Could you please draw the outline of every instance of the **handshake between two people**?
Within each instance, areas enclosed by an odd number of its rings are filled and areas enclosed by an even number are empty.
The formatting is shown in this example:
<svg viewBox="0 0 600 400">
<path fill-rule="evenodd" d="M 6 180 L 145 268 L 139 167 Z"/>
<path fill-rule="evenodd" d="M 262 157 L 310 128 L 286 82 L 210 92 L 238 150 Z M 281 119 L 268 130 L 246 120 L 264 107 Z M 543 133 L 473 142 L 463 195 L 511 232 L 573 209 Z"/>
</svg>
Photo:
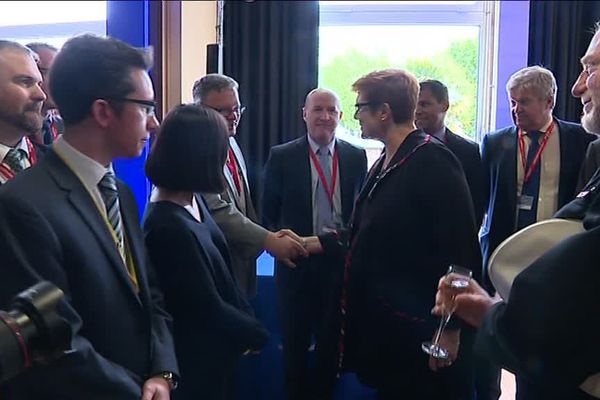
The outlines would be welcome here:
<svg viewBox="0 0 600 400">
<path fill-rule="evenodd" d="M 295 268 L 298 259 L 307 257 L 312 254 L 321 254 L 323 250 L 318 236 L 301 237 L 291 230 L 287 229 L 283 229 L 276 232 L 269 232 L 266 237 L 264 247 L 267 252 L 280 261 L 281 261 L 291 268 Z"/>
</svg>

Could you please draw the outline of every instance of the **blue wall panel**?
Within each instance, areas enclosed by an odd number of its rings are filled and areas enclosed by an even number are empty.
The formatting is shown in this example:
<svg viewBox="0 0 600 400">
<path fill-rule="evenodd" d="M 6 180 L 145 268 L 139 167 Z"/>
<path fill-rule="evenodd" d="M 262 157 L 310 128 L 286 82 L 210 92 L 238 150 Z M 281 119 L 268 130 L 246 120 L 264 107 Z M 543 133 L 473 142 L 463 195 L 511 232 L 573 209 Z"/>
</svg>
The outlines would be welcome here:
<svg viewBox="0 0 600 400">
<path fill-rule="evenodd" d="M 131 1 L 113 1 L 107 1 L 107 35 L 120 39 L 137 47 L 147 47 L 149 43 L 149 4 L 148 0 Z M 117 175 L 129 185 L 133 191 L 136 198 L 141 217 L 150 194 L 151 185 L 144 175 L 144 165 L 149 149 L 147 144 L 141 156 L 135 159 L 127 160 L 118 160 L 113 163 Z"/>
</svg>

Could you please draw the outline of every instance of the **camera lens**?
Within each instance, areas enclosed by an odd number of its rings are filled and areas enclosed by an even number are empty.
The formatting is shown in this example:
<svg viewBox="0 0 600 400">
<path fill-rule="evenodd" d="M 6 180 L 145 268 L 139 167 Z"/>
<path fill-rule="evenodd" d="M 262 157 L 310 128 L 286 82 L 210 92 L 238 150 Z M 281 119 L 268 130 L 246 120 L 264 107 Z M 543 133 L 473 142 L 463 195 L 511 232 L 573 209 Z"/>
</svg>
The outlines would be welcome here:
<svg viewBox="0 0 600 400">
<path fill-rule="evenodd" d="M 14 298 L 9 311 L 0 311 L 0 382 L 10 379 L 34 364 L 46 363 L 58 357 L 69 347 L 71 336 L 70 327 L 56 312 L 56 307 L 63 294 L 61 290 L 49 282 L 41 282 L 19 294 Z"/>
</svg>

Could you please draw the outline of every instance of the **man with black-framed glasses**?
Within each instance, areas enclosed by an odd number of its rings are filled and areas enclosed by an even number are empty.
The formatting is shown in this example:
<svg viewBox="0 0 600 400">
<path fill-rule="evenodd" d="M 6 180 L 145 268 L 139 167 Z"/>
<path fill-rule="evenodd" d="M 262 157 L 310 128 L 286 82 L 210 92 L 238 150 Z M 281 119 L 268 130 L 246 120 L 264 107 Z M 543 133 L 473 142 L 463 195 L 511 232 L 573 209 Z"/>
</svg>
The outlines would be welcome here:
<svg viewBox="0 0 600 400">
<path fill-rule="evenodd" d="M 219 194 L 202 193 L 214 219 L 225 235 L 231 250 L 233 271 L 238 285 L 248 298 L 256 293 L 256 259 L 264 249 L 276 258 L 282 260 L 291 267 L 294 259 L 308 254 L 300 242 L 294 239 L 294 235 L 284 235 L 267 230 L 258 224 L 250 193 L 247 170 L 243 154 L 235 139 L 238 124 L 245 109 L 240 103 L 238 90 L 239 86 L 235 80 L 223 74 L 209 74 L 195 81 L 193 88 L 193 97 L 194 101 L 217 111 L 226 119 L 229 131 L 229 144 L 228 157 L 224 170 L 227 186 L 226 190 Z"/>
<path fill-rule="evenodd" d="M 58 305 L 59 315 L 69 323 L 72 334 L 69 351 L 56 363 L 46 366 L 37 366 L 0 388 L 0 397 L 14 399 L 73 399 L 170 400 L 170 390 L 175 389 L 178 370 L 170 329 L 170 316 L 161 308 L 162 300 L 147 258 L 135 199 L 130 189 L 115 176 L 112 166 L 113 159 L 139 157 L 146 145 L 150 133 L 159 125 L 153 114 L 154 91 L 148 72 L 151 62 L 148 54 L 116 39 L 83 34 L 67 41 L 56 58 L 51 71 L 51 90 L 65 124 L 65 130 L 38 164 L 0 188 L 0 258 L 2 262 L 2 284 L 0 288 L 0 309 L 4 309 L 15 294 L 41 280 L 49 280 L 63 290 L 66 298 Z M 45 98 L 39 86 L 39 72 L 33 61 L 34 83 L 40 93 L 40 104 Z"/>
</svg>

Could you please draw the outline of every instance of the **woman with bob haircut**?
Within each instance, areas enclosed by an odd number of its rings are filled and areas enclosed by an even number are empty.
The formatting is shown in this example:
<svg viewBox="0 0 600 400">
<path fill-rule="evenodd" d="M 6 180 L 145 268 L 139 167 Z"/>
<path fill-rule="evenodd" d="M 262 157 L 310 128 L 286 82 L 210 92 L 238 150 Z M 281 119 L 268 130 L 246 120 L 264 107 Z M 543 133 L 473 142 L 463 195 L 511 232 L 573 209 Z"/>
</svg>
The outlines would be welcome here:
<svg viewBox="0 0 600 400">
<path fill-rule="evenodd" d="M 268 333 L 256 318 L 237 285 L 231 271 L 229 251 L 224 236 L 211 217 L 202 197 L 193 193 L 200 192 L 221 192 L 224 186 L 223 167 L 226 160 L 228 131 L 225 119 L 214 110 L 198 105 L 179 105 L 170 112 L 163 121 L 145 167 L 147 175 L 156 187 L 145 213 L 143 225 L 146 244 L 163 292 L 167 309 L 173 317 L 173 331 L 177 356 L 181 374 L 181 383 L 173 395 L 174 399 L 233 399 L 235 364 L 240 355 L 260 350 L 268 339 Z"/>
</svg>

